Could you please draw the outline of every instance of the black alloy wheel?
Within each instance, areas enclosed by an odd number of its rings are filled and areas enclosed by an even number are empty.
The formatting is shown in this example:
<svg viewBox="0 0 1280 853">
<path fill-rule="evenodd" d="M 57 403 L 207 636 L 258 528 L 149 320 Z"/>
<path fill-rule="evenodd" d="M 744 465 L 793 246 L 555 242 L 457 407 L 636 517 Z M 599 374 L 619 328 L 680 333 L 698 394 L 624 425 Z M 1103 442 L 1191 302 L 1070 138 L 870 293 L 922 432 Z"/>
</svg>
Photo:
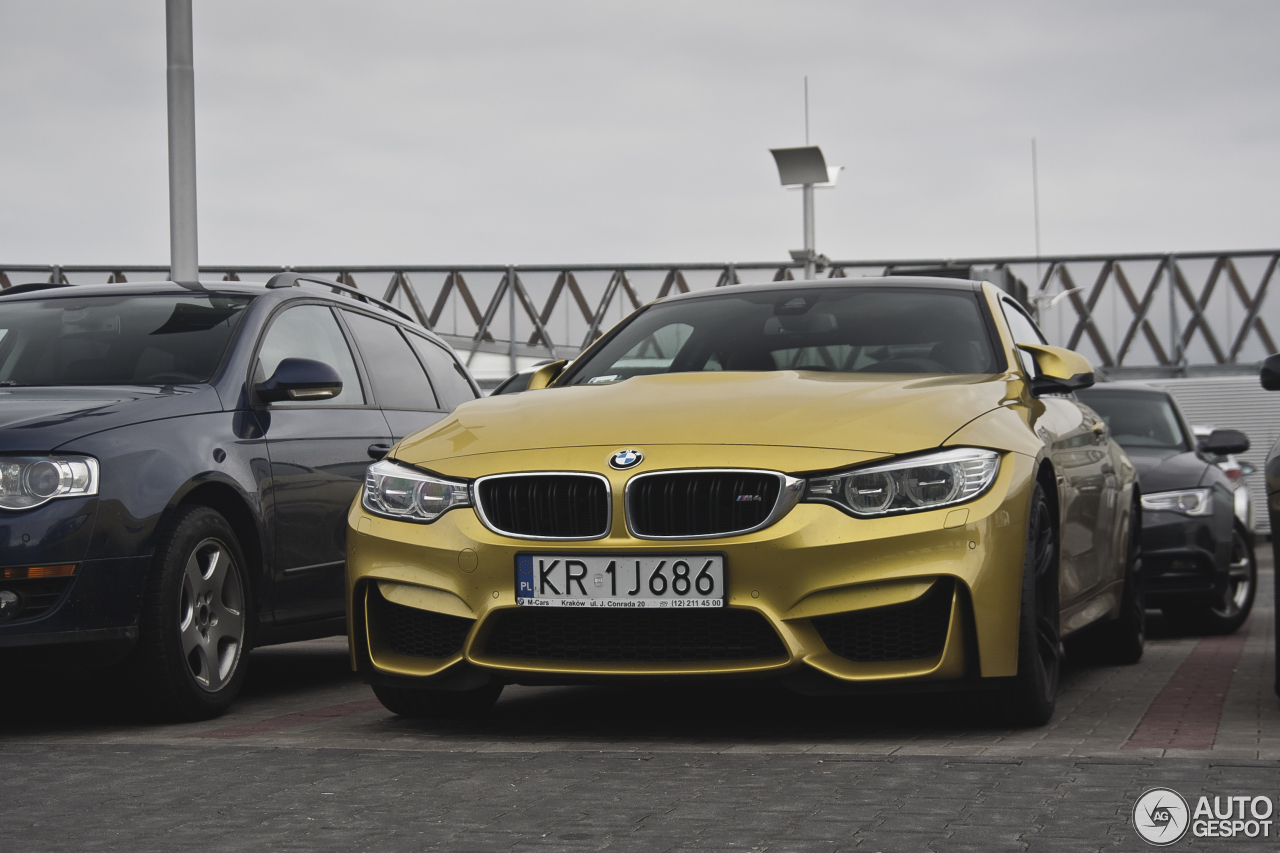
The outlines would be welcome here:
<svg viewBox="0 0 1280 853">
<path fill-rule="evenodd" d="M 1002 689 L 1001 706 L 1010 723 L 1021 726 L 1037 726 L 1046 724 L 1053 715 L 1058 691 L 1061 662 L 1057 532 L 1042 485 L 1036 482 L 1030 506 L 1019 620 L 1018 673 Z"/>
<path fill-rule="evenodd" d="M 236 534 L 224 517 L 206 506 L 180 507 L 162 530 L 145 591 L 138 643 L 128 663 L 146 713 L 177 720 L 207 719 L 222 714 L 236 697 L 245 677 L 253 605 L 242 552 Z"/>
<path fill-rule="evenodd" d="M 1145 599 L 1141 577 L 1141 499 L 1135 494 L 1132 504 L 1126 541 L 1124 575 L 1119 614 L 1116 619 L 1092 626 L 1064 640 L 1063 644 L 1069 658 L 1078 662 L 1127 665 L 1137 663 L 1143 655 L 1145 643 Z"/>
<path fill-rule="evenodd" d="M 403 717 L 426 719 L 462 719 L 482 714 L 490 710 L 500 696 L 504 686 L 501 682 L 492 682 L 478 688 L 458 691 L 388 687 L 374 684 L 373 690 L 377 699 L 391 712 Z"/>
</svg>

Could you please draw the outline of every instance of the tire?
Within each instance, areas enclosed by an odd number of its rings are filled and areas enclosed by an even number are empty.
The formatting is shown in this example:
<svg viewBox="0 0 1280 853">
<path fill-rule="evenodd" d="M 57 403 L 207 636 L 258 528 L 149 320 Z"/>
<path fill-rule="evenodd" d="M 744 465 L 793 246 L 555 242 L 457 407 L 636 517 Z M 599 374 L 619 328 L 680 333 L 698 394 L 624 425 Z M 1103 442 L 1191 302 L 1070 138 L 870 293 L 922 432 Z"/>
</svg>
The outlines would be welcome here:
<svg viewBox="0 0 1280 853">
<path fill-rule="evenodd" d="M 218 512 L 203 506 L 180 507 L 161 530 L 144 594 L 138 643 L 127 665 L 143 711 L 166 719 L 191 721 L 212 718 L 224 712 L 237 695 L 245 679 L 253 605 L 243 554 L 234 530 Z"/>
<path fill-rule="evenodd" d="M 1016 726 L 1038 726 L 1046 724 L 1053 715 L 1058 691 L 1060 668 L 1058 561 L 1056 530 L 1042 485 L 1037 482 L 1031 499 L 1019 616 L 1018 674 L 1000 688 L 999 703 L 1006 720 Z"/>
<path fill-rule="evenodd" d="M 1145 600 L 1141 578 L 1140 505 L 1136 499 L 1131 514 L 1126 549 L 1126 562 L 1119 617 L 1086 629 L 1078 635 L 1067 638 L 1063 644 L 1069 658 L 1084 663 L 1119 664 L 1126 665 L 1137 663 L 1143 655 L 1145 642 Z"/>
<path fill-rule="evenodd" d="M 1172 605 L 1163 609 L 1164 616 L 1176 627 L 1186 632 L 1215 635 L 1229 635 L 1239 629 L 1249 616 L 1255 598 L 1257 585 L 1257 564 L 1252 542 L 1242 525 L 1237 523 L 1233 525 L 1231 562 L 1228 567 L 1229 579 L 1224 592 L 1214 600 L 1188 605 Z"/>
<path fill-rule="evenodd" d="M 374 694 L 387 710 L 402 717 L 427 719 L 456 719 L 472 717 L 489 711 L 499 698 L 504 685 L 500 683 L 491 683 L 475 689 L 460 691 L 453 691 L 373 686 Z"/>
</svg>

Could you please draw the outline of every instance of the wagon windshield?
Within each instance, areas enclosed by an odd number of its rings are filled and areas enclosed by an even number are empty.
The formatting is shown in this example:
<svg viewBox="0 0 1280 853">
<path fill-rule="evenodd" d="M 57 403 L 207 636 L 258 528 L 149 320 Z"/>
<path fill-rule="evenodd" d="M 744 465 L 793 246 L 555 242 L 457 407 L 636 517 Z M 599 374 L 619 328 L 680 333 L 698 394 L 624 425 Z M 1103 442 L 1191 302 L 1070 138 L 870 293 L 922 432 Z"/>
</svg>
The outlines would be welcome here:
<svg viewBox="0 0 1280 853">
<path fill-rule="evenodd" d="M 216 370 L 251 296 L 175 295 L 113 295 L 0 302 L 0 386 L 170 385 L 208 382 Z"/>
<path fill-rule="evenodd" d="M 640 375 L 701 371 L 812 371 L 842 373 L 927 374 L 990 374 L 1004 369 L 976 293 L 925 288 L 865 287 L 785 289 L 718 294 L 710 297 L 657 303 L 637 314 L 616 335 L 567 376 L 567 384 L 609 384 Z"/>
</svg>

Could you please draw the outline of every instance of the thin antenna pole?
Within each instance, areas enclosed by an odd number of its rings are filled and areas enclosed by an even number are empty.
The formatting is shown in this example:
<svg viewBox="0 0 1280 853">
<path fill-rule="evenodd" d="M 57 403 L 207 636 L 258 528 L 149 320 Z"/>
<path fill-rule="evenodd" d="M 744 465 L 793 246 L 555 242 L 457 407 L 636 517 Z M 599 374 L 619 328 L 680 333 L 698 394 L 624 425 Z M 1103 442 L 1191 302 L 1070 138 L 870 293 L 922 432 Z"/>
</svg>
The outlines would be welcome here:
<svg viewBox="0 0 1280 853">
<path fill-rule="evenodd" d="M 1037 259 L 1037 280 L 1040 273 L 1039 260 L 1041 253 L 1040 227 L 1038 193 L 1038 171 L 1036 139 L 1033 137 L 1031 141 L 1031 152 L 1033 187 L 1034 230 L 1035 234 L 1035 251 Z"/>
<path fill-rule="evenodd" d="M 805 145 L 808 147 L 810 138 L 809 127 L 809 99 L 808 80 L 807 75 L 804 78 L 804 99 L 805 121 Z"/>
</svg>

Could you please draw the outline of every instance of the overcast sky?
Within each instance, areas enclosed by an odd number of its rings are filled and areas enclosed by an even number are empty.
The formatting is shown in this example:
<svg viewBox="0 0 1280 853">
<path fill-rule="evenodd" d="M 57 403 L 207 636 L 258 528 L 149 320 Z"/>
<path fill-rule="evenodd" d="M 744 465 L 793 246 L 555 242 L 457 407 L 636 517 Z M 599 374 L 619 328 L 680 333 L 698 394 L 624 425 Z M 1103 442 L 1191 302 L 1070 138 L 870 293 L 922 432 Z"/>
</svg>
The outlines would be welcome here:
<svg viewBox="0 0 1280 853">
<path fill-rule="evenodd" d="M 772 260 L 801 245 L 799 193 L 781 189 L 768 148 L 804 144 L 803 76 L 810 78 L 811 138 L 843 172 L 838 188 L 818 193 L 817 247 L 835 259 L 1034 253 L 1030 139 L 1038 138 L 1042 242 L 1044 253 L 1249 248 L 1280 246 L 1275 203 L 1280 167 L 1280 4 L 1273 2 L 744 2 L 330 2 L 326 0 L 194 0 L 200 259 L 207 264 L 514 263 Z M 164 7 L 162 0 L 0 0 L 0 263 L 167 263 Z"/>
</svg>

